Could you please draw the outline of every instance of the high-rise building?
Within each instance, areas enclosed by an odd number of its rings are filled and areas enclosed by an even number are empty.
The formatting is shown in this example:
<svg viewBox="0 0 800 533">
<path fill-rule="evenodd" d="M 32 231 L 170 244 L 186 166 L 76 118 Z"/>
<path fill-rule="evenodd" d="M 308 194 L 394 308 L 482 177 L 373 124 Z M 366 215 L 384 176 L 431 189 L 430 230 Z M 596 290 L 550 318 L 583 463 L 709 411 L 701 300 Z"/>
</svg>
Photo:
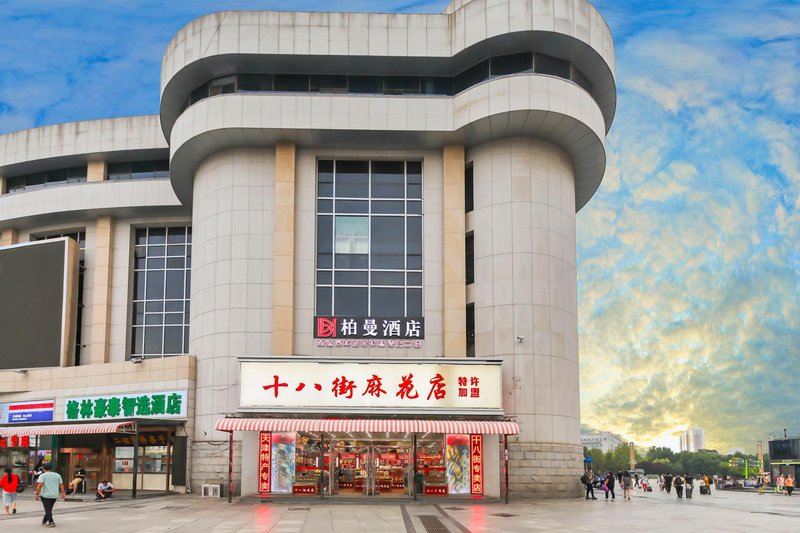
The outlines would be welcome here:
<svg viewBox="0 0 800 533">
<path fill-rule="evenodd" d="M 37 239 L 70 238 L 80 241 L 79 301 L 65 296 L 61 351 L 40 360 L 0 351 L 9 370 L 0 372 L 0 401 L 9 404 L 0 432 L 11 437 L 37 436 L 65 474 L 81 456 L 91 480 L 109 478 L 119 488 L 179 490 L 227 479 L 231 463 L 234 492 L 314 494 L 410 493 L 412 473 L 422 474 L 424 494 L 503 494 L 502 457 L 508 457 L 509 488 L 515 496 L 565 497 L 578 495 L 581 466 L 575 216 L 598 189 L 606 167 L 605 137 L 615 114 L 614 47 L 610 30 L 598 11 L 586 0 L 454 0 L 442 14 L 224 12 L 201 17 L 181 29 L 168 45 L 162 62 L 160 114 L 47 126 L 0 136 L 0 244 L 31 254 Z M 24 345 L 24 328 L 4 333 Z M 10 412 L 46 412 L 26 419 Z M 79 342 L 67 334 L 76 322 Z"/>
<path fill-rule="evenodd" d="M 685 430 L 680 436 L 680 451 L 686 451 L 695 452 L 702 449 L 705 449 L 705 440 L 704 429 L 697 427 Z"/>
<path fill-rule="evenodd" d="M 619 446 L 626 442 L 616 435 L 609 432 L 599 432 L 583 433 L 581 435 L 581 443 L 584 448 L 593 449 L 599 449 L 604 453 L 615 450 Z"/>
</svg>

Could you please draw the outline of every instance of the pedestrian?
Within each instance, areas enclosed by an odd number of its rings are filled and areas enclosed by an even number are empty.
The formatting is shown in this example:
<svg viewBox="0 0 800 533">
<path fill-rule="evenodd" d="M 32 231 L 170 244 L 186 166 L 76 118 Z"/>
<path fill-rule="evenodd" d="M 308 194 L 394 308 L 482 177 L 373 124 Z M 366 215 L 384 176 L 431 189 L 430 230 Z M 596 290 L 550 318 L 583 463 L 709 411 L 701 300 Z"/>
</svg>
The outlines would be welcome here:
<svg viewBox="0 0 800 533">
<path fill-rule="evenodd" d="M 788 475 L 784 483 L 786 491 L 788 496 L 791 496 L 793 491 L 794 485 L 794 480 L 791 475 Z"/>
<path fill-rule="evenodd" d="M 17 509 L 16 499 L 17 497 L 17 490 L 21 482 L 19 476 L 12 473 L 12 469 L 9 466 L 4 469 L 5 476 L 0 477 L 0 488 L 2 488 L 2 497 L 5 514 L 17 514 Z"/>
<path fill-rule="evenodd" d="M 673 484 L 675 488 L 678 499 L 683 499 L 683 488 L 684 480 L 680 475 L 676 475 L 674 478 Z"/>
<path fill-rule="evenodd" d="M 642 490 L 645 492 L 647 492 L 648 480 L 647 476 L 644 476 L 641 481 Z"/>
<path fill-rule="evenodd" d="M 582 483 L 585 485 L 585 489 L 586 493 L 585 499 L 590 499 L 591 494 L 591 499 L 596 500 L 593 489 L 594 487 L 594 476 L 591 467 L 581 478 Z"/>
<path fill-rule="evenodd" d="M 664 490 L 664 475 L 662 474 L 663 475 L 659 475 L 658 482 L 660 492 Z"/>
<path fill-rule="evenodd" d="M 671 494 L 671 490 L 673 482 L 673 477 L 671 474 L 667 473 L 664 477 L 664 487 L 667 493 L 667 494 Z"/>
<path fill-rule="evenodd" d="M 607 487 L 605 497 L 607 501 L 610 493 L 612 501 L 615 501 L 615 494 L 614 490 L 615 486 L 615 477 L 613 472 L 608 472 L 606 479 L 606 489 Z"/>
<path fill-rule="evenodd" d="M 706 493 L 707 495 L 711 495 L 711 478 L 706 474 L 703 479 L 704 483 L 706 487 Z"/>
<path fill-rule="evenodd" d="M 31 472 L 32 481 L 32 485 L 35 487 L 36 482 L 38 478 L 43 472 L 42 467 L 44 463 L 44 458 L 39 458 L 36 464 Z"/>
<path fill-rule="evenodd" d="M 684 477 L 686 499 L 691 499 L 692 497 L 694 479 L 691 475 L 687 473 Z"/>
<path fill-rule="evenodd" d="M 44 473 L 38 477 L 35 492 L 35 498 L 37 501 L 41 500 L 43 505 L 45 513 L 41 524 L 48 527 L 55 527 L 55 523 L 53 519 L 52 512 L 55 503 L 59 495 L 66 501 L 66 495 L 63 480 L 58 473 L 52 472 L 52 468 L 48 463 L 43 466 Z"/>
<path fill-rule="evenodd" d="M 634 476 L 635 485 L 633 486 L 636 488 L 640 488 L 640 480 L 637 472 Z"/>
<path fill-rule="evenodd" d="M 633 481 L 632 483 L 632 478 L 629 471 L 626 470 L 623 474 L 622 482 L 624 499 L 631 500 L 630 496 L 632 491 Z"/>
<path fill-rule="evenodd" d="M 785 479 L 783 475 L 784 474 L 780 474 L 777 479 L 776 492 L 778 494 L 782 494 L 784 491 Z"/>
<path fill-rule="evenodd" d="M 620 485 L 622 485 L 622 482 L 623 474 L 621 470 L 619 470 L 617 474 L 617 478 Z"/>
</svg>

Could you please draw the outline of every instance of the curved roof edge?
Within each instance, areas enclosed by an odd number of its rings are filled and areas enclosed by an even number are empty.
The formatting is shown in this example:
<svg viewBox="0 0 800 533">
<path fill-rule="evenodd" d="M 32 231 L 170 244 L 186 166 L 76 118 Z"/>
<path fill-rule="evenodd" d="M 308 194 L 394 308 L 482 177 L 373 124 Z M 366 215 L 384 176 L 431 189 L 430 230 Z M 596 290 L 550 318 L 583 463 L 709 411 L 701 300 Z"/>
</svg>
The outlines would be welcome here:
<svg viewBox="0 0 800 533">
<path fill-rule="evenodd" d="M 17 175 L 83 164 L 92 160 L 104 160 L 108 161 L 144 159 L 167 156 L 168 145 L 161 130 L 159 115 L 147 115 L 73 122 L 39 127 L 0 135 L 0 176 Z"/>
<path fill-rule="evenodd" d="M 196 19 L 181 29 L 168 44 L 162 63 L 161 90 L 161 112 L 165 135 L 169 135 L 186 98 L 197 85 L 214 77 L 233 73 L 230 62 L 245 61 L 248 55 L 257 56 L 262 63 L 268 57 L 293 72 L 297 62 L 315 60 L 323 63 L 322 73 L 336 64 L 380 60 L 398 63 L 441 60 L 447 58 L 466 57 L 492 39 L 517 33 L 546 36 L 559 57 L 572 61 L 593 83 L 606 120 L 606 131 L 610 127 L 616 105 L 614 45 L 609 27 L 598 11 L 587 0 L 500 0 L 490 3 L 480 0 L 464 3 L 457 0 L 455 10 L 449 14 L 312 13 L 304 12 L 219 12 Z M 188 69 L 194 63 L 203 64 L 202 68 Z M 216 57 L 225 58 L 220 61 L 208 61 Z"/>
</svg>

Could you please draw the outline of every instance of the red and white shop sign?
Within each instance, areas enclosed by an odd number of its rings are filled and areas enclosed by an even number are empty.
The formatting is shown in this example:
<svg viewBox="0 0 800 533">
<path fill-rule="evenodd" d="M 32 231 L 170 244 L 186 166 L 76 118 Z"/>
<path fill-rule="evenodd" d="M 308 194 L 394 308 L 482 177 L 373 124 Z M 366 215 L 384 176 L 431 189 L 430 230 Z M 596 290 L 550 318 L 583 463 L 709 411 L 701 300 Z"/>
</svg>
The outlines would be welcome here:
<svg viewBox="0 0 800 533">
<path fill-rule="evenodd" d="M 259 476 L 258 489 L 259 493 L 269 493 L 271 490 L 271 482 L 270 478 L 271 472 L 271 434 L 267 432 L 261 432 L 259 435 Z"/>
<path fill-rule="evenodd" d="M 425 412 L 471 414 L 502 414 L 502 386 L 501 361 L 469 361 L 457 360 L 446 362 L 412 359 L 389 360 L 353 359 L 307 359 L 298 361 L 298 357 L 283 358 L 240 358 L 240 408 L 244 410 L 343 411 L 368 412 L 384 411 L 414 413 Z"/>
<path fill-rule="evenodd" d="M 471 474 L 471 494 L 483 494 L 482 457 L 482 435 L 476 434 L 470 436 L 470 452 Z"/>
<path fill-rule="evenodd" d="M 14 435 L 9 437 L 0 437 L 0 448 L 12 448 L 21 447 L 25 448 L 30 447 L 30 436 L 20 436 Z"/>
</svg>

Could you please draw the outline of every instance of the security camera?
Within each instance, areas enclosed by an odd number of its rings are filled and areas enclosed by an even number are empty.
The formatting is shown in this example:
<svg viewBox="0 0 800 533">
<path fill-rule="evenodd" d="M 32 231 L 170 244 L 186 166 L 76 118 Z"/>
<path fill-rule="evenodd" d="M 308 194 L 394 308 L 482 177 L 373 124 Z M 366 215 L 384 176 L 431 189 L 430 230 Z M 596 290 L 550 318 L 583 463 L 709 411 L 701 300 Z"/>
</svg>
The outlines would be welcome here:
<svg viewBox="0 0 800 533">
<path fill-rule="evenodd" d="M 522 343 L 525 338 L 524 336 L 516 336 L 518 343 Z"/>
</svg>

